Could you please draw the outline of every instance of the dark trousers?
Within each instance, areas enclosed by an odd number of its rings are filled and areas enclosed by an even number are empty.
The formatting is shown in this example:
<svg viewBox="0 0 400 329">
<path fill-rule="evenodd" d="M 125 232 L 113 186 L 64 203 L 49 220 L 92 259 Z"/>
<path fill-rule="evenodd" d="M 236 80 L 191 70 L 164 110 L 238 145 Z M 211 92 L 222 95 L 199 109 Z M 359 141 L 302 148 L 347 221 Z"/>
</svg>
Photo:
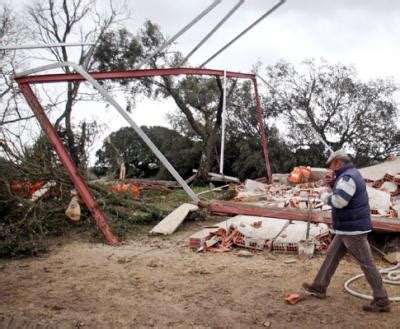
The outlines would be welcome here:
<svg viewBox="0 0 400 329">
<path fill-rule="evenodd" d="M 362 234 L 360 235 L 335 235 L 335 236 L 327 252 L 326 257 L 320 269 L 315 278 L 313 285 L 318 290 L 325 292 L 330 283 L 331 279 L 337 268 L 341 259 L 343 258 L 348 251 L 358 262 L 365 276 L 365 277 L 372 289 L 374 300 L 380 303 L 388 301 L 388 296 L 383 284 L 381 275 L 375 265 L 367 238 L 367 234 Z"/>
</svg>

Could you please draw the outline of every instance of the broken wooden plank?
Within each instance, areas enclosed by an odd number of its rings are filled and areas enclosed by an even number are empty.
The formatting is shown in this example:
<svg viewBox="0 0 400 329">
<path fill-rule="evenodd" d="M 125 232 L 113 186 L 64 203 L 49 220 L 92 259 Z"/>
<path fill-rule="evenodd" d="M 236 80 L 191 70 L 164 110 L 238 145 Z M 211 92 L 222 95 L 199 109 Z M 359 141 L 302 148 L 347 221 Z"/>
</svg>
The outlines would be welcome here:
<svg viewBox="0 0 400 329">
<path fill-rule="evenodd" d="M 153 228 L 150 232 L 150 234 L 162 234 L 166 235 L 171 234 L 175 231 L 184 220 L 189 213 L 190 212 L 199 209 L 197 205 L 190 204 L 188 203 L 184 203 L 177 208 L 167 216 Z"/>
</svg>

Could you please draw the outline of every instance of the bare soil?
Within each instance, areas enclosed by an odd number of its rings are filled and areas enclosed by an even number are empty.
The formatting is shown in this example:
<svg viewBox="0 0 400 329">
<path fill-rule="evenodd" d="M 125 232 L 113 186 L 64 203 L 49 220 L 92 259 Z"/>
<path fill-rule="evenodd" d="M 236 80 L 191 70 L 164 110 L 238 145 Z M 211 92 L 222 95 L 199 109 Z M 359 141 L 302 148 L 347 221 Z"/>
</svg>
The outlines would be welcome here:
<svg viewBox="0 0 400 329">
<path fill-rule="evenodd" d="M 295 305 L 286 304 L 285 297 L 291 293 L 301 293 L 301 282 L 311 281 L 323 259 L 323 255 L 316 255 L 312 260 L 301 260 L 295 255 L 279 254 L 267 257 L 261 252 L 255 252 L 251 258 L 238 257 L 238 250 L 226 253 L 195 253 L 188 248 L 188 237 L 207 223 L 186 223 L 171 237 L 151 237 L 143 233 L 115 248 L 104 244 L 86 242 L 79 236 L 54 245 L 49 253 L 40 257 L 17 260 L 0 260 L 0 328 L 140 328 L 144 327 L 171 328 L 380 328 L 399 328 L 399 304 L 393 304 L 391 313 L 367 314 L 360 309 L 366 301 L 351 296 L 343 290 L 344 280 L 361 272 L 351 256 L 344 259 L 331 283 L 327 298 L 323 300 L 307 297 Z M 368 288 L 365 282 L 356 283 L 362 291 L 367 292 Z M 390 288 L 390 293 L 400 295 L 400 289 Z M 378 266 L 389 266 L 377 257 Z"/>
</svg>

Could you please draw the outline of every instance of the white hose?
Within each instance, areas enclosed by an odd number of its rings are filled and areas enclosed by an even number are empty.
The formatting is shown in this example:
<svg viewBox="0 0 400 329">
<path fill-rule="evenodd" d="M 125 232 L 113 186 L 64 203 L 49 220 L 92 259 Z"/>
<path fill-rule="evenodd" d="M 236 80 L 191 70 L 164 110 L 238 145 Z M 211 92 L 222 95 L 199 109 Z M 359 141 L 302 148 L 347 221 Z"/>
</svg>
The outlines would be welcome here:
<svg viewBox="0 0 400 329">
<path fill-rule="evenodd" d="M 386 283 L 396 285 L 400 285 L 400 262 L 393 267 L 382 269 L 379 272 L 382 274 L 386 274 L 388 279 L 383 279 L 383 282 Z M 350 288 L 349 285 L 356 280 L 365 276 L 364 274 L 359 274 L 349 279 L 344 283 L 344 287 L 347 292 L 356 297 L 358 297 L 364 299 L 373 300 L 373 297 L 370 295 L 363 294 L 355 291 Z M 395 296 L 397 297 L 389 297 L 390 302 L 391 301 L 400 301 L 400 296 Z"/>
</svg>

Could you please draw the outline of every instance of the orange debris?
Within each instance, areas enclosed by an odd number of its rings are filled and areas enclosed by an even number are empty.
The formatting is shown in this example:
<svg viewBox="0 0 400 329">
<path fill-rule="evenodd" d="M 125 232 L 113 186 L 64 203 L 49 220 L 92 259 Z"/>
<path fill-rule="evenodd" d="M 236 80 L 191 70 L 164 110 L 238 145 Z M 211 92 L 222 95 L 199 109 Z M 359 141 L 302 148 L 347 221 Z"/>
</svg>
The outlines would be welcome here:
<svg viewBox="0 0 400 329">
<path fill-rule="evenodd" d="M 112 186 L 112 190 L 118 192 L 129 192 L 133 194 L 136 198 L 140 198 L 141 197 L 141 193 L 139 187 L 133 184 L 117 184 Z"/>
<path fill-rule="evenodd" d="M 32 183 L 28 181 L 27 181 L 23 183 L 16 182 L 12 184 L 11 185 L 11 189 L 17 191 L 18 191 L 20 197 L 31 197 L 33 193 L 43 187 L 45 183 L 44 181 L 39 181 L 35 183 Z"/>
<path fill-rule="evenodd" d="M 292 305 L 296 304 L 297 303 L 303 299 L 299 294 L 289 294 L 286 298 L 287 303 L 288 303 Z"/>
<path fill-rule="evenodd" d="M 292 171 L 288 176 L 288 180 L 291 182 L 296 184 L 308 182 L 309 179 L 311 175 L 311 169 L 310 167 L 300 166 L 299 167 L 295 167 Z"/>
</svg>

